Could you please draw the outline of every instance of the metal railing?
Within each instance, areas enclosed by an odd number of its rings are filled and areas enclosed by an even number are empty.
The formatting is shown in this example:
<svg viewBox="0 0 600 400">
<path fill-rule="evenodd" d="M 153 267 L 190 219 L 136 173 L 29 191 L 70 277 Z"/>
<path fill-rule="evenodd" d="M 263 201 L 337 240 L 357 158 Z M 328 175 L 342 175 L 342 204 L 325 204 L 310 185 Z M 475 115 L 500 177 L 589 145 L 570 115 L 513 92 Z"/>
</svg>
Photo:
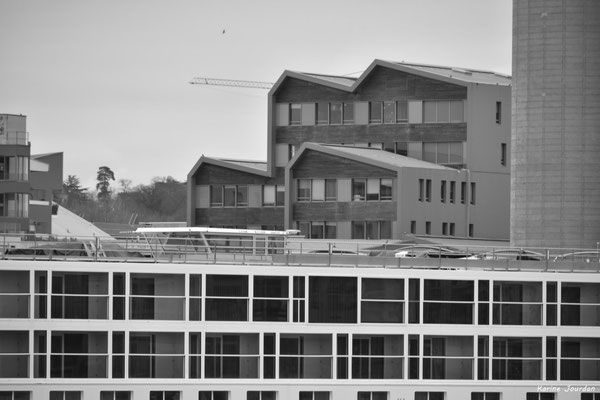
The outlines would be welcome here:
<svg viewBox="0 0 600 400">
<path fill-rule="evenodd" d="M 265 241 L 254 238 L 221 238 L 207 241 L 193 238 L 170 238 L 166 240 L 152 240 L 136 235 L 126 235 L 117 239 L 110 237 L 67 237 L 5 234 L 0 237 L 0 259 L 52 260 L 57 261 L 87 261 L 100 262 L 104 261 L 166 263 L 205 263 L 353 267 L 412 268 L 450 270 L 463 270 L 467 269 L 515 271 L 600 272 L 600 253 L 599 249 L 517 248 L 482 246 L 455 246 L 427 245 L 393 242 L 346 240 L 312 240 L 299 237 L 271 238 Z"/>
</svg>

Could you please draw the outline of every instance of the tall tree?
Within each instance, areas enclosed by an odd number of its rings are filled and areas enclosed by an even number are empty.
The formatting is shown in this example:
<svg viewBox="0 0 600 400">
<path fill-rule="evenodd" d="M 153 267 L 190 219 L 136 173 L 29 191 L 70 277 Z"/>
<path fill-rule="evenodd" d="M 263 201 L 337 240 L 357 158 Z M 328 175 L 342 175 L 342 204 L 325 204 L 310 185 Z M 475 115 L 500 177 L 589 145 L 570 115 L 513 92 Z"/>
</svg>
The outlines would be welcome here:
<svg viewBox="0 0 600 400">
<path fill-rule="evenodd" d="M 66 197 L 66 204 L 67 208 L 74 207 L 72 206 L 79 205 L 88 200 L 87 188 L 83 188 L 81 185 L 80 180 L 76 175 L 68 175 L 67 179 L 63 183 L 63 192 Z"/>
<path fill-rule="evenodd" d="M 115 180 L 114 172 L 110 168 L 106 166 L 100 166 L 97 175 L 97 179 L 98 183 L 96 184 L 96 188 L 98 191 L 98 199 L 105 201 L 109 199 L 111 195 L 110 186 L 110 180 Z"/>
</svg>

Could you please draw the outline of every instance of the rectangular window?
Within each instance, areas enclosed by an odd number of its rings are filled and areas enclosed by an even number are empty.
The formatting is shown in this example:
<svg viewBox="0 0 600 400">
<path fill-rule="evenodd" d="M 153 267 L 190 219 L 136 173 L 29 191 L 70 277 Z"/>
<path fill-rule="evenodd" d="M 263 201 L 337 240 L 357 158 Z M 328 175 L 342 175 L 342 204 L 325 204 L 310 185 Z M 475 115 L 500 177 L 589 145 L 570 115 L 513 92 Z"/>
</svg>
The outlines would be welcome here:
<svg viewBox="0 0 600 400">
<path fill-rule="evenodd" d="M 248 276 L 244 275 L 206 275 L 206 291 L 205 308 L 206 320 L 211 321 L 248 321 Z"/>
<path fill-rule="evenodd" d="M 49 396 L 49 400 L 81 400 L 82 398 L 82 392 L 80 391 L 50 391 Z"/>
<path fill-rule="evenodd" d="M 219 185 L 211 185 L 210 188 L 210 203 L 211 207 L 222 207 L 223 205 L 223 187 Z"/>
<path fill-rule="evenodd" d="M 464 120 L 464 103 L 461 99 L 456 101 L 451 101 L 449 102 L 450 112 L 450 122 L 463 122 Z"/>
<path fill-rule="evenodd" d="M 366 199 L 366 180 L 364 179 L 353 179 L 352 182 L 352 201 L 365 201 Z"/>
<path fill-rule="evenodd" d="M 471 395 L 471 400 L 501 400 L 501 393 L 497 392 L 472 392 Z"/>
<path fill-rule="evenodd" d="M 325 179 L 325 201 L 336 201 L 337 199 L 337 180 L 335 179 Z"/>
<path fill-rule="evenodd" d="M 396 123 L 396 103 L 393 101 L 386 101 L 383 105 L 383 123 L 388 124 L 392 124 Z"/>
<path fill-rule="evenodd" d="M 287 276 L 254 276 L 253 321 L 273 321 L 288 322 L 288 317 L 287 315 L 289 291 L 289 281 Z"/>
<path fill-rule="evenodd" d="M 468 226 L 469 231 L 468 233 L 469 237 L 474 237 L 474 226 L 473 224 L 469 224 L 469 228 Z"/>
<path fill-rule="evenodd" d="M 342 103 L 330 103 L 329 108 L 330 115 L 329 118 L 329 123 L 333 125 L 337 125 L 342 124 Z"/>
<path fill-rule="evenodd" d="M 399 123 L 404 123 L 408 121 L 408 111 L 407 102 L 405 101 L 399 101 L 395 104 L 397 105 L 396 117 L 396 121 Z"/>
<path fill-rule="evenodd" d="M 361 321 L 367 323 L 400 323 L 404 322 L 404 279 L 390 279 L 362 278 L 362 285 L 361 314 Z"/>
<path fill-rule="evenodd" d="M 316 121 L 318 125 L 325 125 L 329 124 L 329 103 L 325 103 L 321 102 L 317 104 L 317 121 Z"/>
<path fill-rule="evenodd" d="M 425 201 L 427 202 L 431 202 L 432 183 L 432 181 L 431 179 L 427 179 L 426 181 L 425 190 Z"/>
<path fill-rule="evenodd" d="M 181 392 L 177 391 L 150 391 L 149 400 L 180 400 L 181 398 Z"/>
<path fill-rule="evenodd" d="M 470 204 L 475 205 L 476 203 L 476 184 L 475 182 L 471 182 L 470 185 Z"/>
<path fill-rule="evenodd" d="M 129 391 L 101 391 L 100 394 L 100 400 L 131 400 L 131 392 Z"/>
<path fill-rule="evenodd" d="M 450 186 L 449 201 L 451 204 L 455 203 L 456 181 L 450 181 Z"/>
<path fill-rule="evenodd" d="M 501 143 L 501 155 L 500 159 L 501 163 L 502 166 L 506 166 L 507 160 L 507 144 L 505 143 Z"/>
<path fill-rule="evenodd" d="M 276 400 L 277 398 L 277 392 L 275 391 L 248 391 L 247 394 L 247 400 Z"/>
<path fill-rule="evenodd" d="M 529 380 L 533 381 L 542 379 L 542 339 L 534 337 L 493 337 L 492 370 L 492 380 Z"/>
<path fill-rule="evenodd" d="M 276 200 L 275 185 L 263 185 L 262 205 L 265 206 L 275 206 Z"/>
<path fill-rule="evenodd" d="M 339 277 L 313 276 L 309 278 L 309 323 L 357 323 L 357 278 L 351 277 Z"/>
<path fill-rule="evenodd" d="M 433 123 L 437 122 L 437 102 L 433 101 L 424 101 L 423 104 L 423 119 L 424 123 Z"/>
<path fill-rule="evenodd" d="M 424 179 L 420 179 L 418 180 L 419 186 L 419 194 L 418 201 L 422 202 L 423 200 L 424 202 L 424 183 L 425 183 Z"/>
<path fill-rule="evenodd" d="M 417 400 L 445 400 L 445 393 L 443 392 L 415 392 L 415 396 L 414 399 Z"/>
<path fill-rule="evenodd" d="M 323 179 L 312 179 L 312 192 L 311 201 L 320 202 L 325 201 L 325 180 Z"/>
<path fill-rule="evenodd" d="M 311 197 L 311 180 L 309 179 L 298 179 L 297 194 L 297 201 L 301 202 L 305 202 L 310 201 Z"/>
<path fill-rule="evenodd" d="M 354 122 L 354 103 L 343 103 L 343 123 L 346 124 L 353 124 Z"/>
<path fill-rule="evenodd" d="M 248 186 L 246 185 L 240 185 L 236 187 L 237 194 L 236 197 L 236 207 L 247 207 L 248 205 Z"/>
<path fill-rule="evenodd" d="M 184 378 L 184 332 L 129 332 L 129 378 Z"/>
<path fill-rule="evenodd" d="M 383 392 L 379 391 L 375 392 L 367 392 L 359 391 L 357 394 L 357 400 L 388 400 L 388 398 L 389 392 Z"/>
<path fill-rule="evenodd" d="M 199 391 L 198 394 L 198 400 L 229 400 L 229 392 L 227 391 Z"/>
<path fill-rule="evenodd" d="M 330 400 L 330 392 L 320 391 L 311 392 L 309 391 L 303 391 L 299 392 L 299 400 Z"/>
<path fill-rule="evenodd" d="M 337 223 L 335 222 L 325 222 L 325 238 L 328 239 L 333 239 L 337 238 Z"/>
<path fill-rule="evenodd" d="M 415 220 L 411 220 L 410 225 L 410 233 L 412 234 L 416 234 L 416 222 Z"/>
<path fill-rule="evenodd" d="M 354 334 L 352 340 L 352 379 L 402 379 L 403 339 L 403 335 L 379 335 L 375 336 Z"/>
<path fill-rule="evenodd" d="M 441 202 L 444 203 L 446 202 L 446 181 L 442 179 L 440 188 L 441 198 Z"/>
<path fill-rule="evenodd" d="M 430 221 L 426 221 L 425 224 L 425 233 L 428 235 L 432 234 L 431 233 L 431 223 Z"/>
<path fill-rule="evenodd" d="M 461 182 L 461 204 L 465 204 L 466 200 L 467 192 L 466 194 L 467 188 L 467 183 L 465 182 Z"/>
<path fill-rule="evenodd" d="M 298 103 L 292 103 L 294 104 L 290 104 L 290 110 L 289 114 L 290 118 L 290 125 L 301 125 L 302 117 L 302 105 Z"/>
<path fill-rule="evenodd" d="M 450 227 L 449 232 L 450 236 L 455 236 L 455 222 L 454 224 L 453 222 L 449 224 L 449 229 Z"/>
<path fill-rule="evenodd" d="M 496 106 L 495 119 L 496 124 L 501 124 L 502 110 L 502 103 L 500 102 L 496 102 Z"/>
<path fill-rule="evenodd" d="M 30 400 L 31 398 L 31 392 L 25 391 L 0 391 L 0 400 Z"/>
<path fill-rule="evenodd" d="M 448 233 L 448 224 L 447 222 L 443 222 L 442 225 L 442 235 L 447 235 Z"/>
<path fill-rule="evenodd" d="M 225 185 L 223 188 L 223 200 L 224 198 L 223 205 L 225 207 L 235 207 L 236 203 L 236 186 L 234 185 Z"/>
<path fill-rule="evenodd" d="M 527 393 L 526 394 L 526 400 L 555 400 L 555 393 L 547 393 L 533 392 L 529 392 Z"/>
<path fill-rule="evenodd" d="M 381 102 L 369 102 L 369 123 L 375 124 L 379 124 L 382 123 L 383 119 L 383 103 Z"/>
</svg>

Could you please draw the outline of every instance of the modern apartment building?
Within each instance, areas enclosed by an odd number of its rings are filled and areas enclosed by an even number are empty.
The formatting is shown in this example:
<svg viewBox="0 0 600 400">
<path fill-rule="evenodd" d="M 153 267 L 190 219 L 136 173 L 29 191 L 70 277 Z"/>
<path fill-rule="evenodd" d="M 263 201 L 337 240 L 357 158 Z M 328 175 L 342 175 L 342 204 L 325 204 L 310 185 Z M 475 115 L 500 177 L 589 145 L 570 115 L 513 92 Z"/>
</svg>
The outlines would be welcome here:
<svg viewBox="0 0 600 400">
<path fill-rule="evenodd" d="M 62 189 L 62 177 L 63 153 L 54 153 L 35 156 L 30 154 L 30 143 L 28 133 L 26 129 L 26 115 L 0 114 L 0 232 L 26 232 L 51 233 L 51 223 L 53 191 Z"/>
<path fill-rule="evenodd" d="M 140 240 L 120 244 L 130 252 L 108 259 L 66 251 L 65 242 L 54 243 L 60 251 L 50 252 L 50 245 L 37 243 L 45 251 L 5 255 L 0 270 L 0 400 L 499 400 L 595 400 L 600 382 L 600 265 L 597 258 L 587 261 L 464 260 L 409 258 L 400 263 L 366 256 L 342 256 L 347 264 L 324 263 L 328 255 L 304 253 L 305 262 L 288 263 L 286 247 L 267 252 L 256 236 L 239 252 L 207 253 L 201 245 L 151 247 L 153 258 L 134 256 Z M 367 259 L 380 265 L 365 265 Z"/>
<path fill-rule="evenodd" d="M 375 60 L 359 78 L 338 77 L 285 71 L 269 93 L 268 128 L 268 158 L 263 164 L 201 157 L 188 176 L 188 226 L 222 226 L 244 228 L 294 228 L 311 238 L 368 239 L 390 239 L 400 237 L 403 233 L 496 239 L 508 239 L 509 230 L 510 142 L 510 77 L 491 72 Z"/>
</svg>

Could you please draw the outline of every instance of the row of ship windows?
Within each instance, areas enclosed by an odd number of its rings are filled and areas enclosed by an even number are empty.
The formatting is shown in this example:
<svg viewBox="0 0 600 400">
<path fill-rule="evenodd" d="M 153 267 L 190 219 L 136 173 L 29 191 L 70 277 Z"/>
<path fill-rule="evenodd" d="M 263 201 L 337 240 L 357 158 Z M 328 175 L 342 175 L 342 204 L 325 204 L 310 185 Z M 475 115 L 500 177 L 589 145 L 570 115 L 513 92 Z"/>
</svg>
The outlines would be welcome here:
<svg viewBox="0 0 600 400">
<path fill-rule="evenodd" d="M 170 390 L 160 391 L 153 390 L 148 392 L 148 400 L 183 400 L 182 392 Z M 331 400 L 335 398 L 330 391 L 298 391 L 298 400 Z M 228 400 L 232 399 L 230 392 L 221 390 L 209 391 L 203 390 L 198 392 L 198 400 Z M 80 391 L 49 391 L 49 400 L 82 400 L 84 394 Z M 100 391 L 99 400 L 133 400 L 132 391 Z M 277 391 L 246 391 L 246 400 L 281 400 Z M 388 400 L 391 393 L 384 391 L 357 391 L 356 400 Z M 425 391 L 415 391 L 413 400 L 447 400 L 446 392 Z M 0 400 L 31 400 L 31 393 L 26 391 L 0 391 Z M 501 392 L 471 392 L 470 400 L 499 400 L 503 399 Z M 525 400 L 555 400 L 555 393 L 526 392 Z M 600 394 L 594 393 L 581 393 L 580 400 L 600 400 Z"/>
<path fill-rule="evenodd" d="M 312 125 L 321 125 L 378 124 L 434 123 L 459 123 L 465 121 L 463 100 L 443 100 L 441 101 L 381 101 L 359 102 L 334 102 L 300 103 L 278 104 L 277 126 Z"/>
<path fill-rule="evenodd" d="M 409 279 L 308 276 L 189 275 L 177 274 L 111 273 L 112 295 L 109 295 L 109 273 L 51 272 L 51 293 L 48 297 L 48 271 L 35 271 L 34 318 L 101 319 L 220 321 L 250 321 L 332 323 L 411 323 L 440 324 L 600 326 L 600 283 L 584 282 L 524 282 L 516 281 Z M 29 318 L 31 305 L 28 271 L 0 271 L 0 318 Z"/>
<path fill-rule="evenodd" d="M 33 353 L 29 349 L 29 331 L 0 331 L 0 366 L 0 378 L 87 378 L 218 379 L 348 379 L 421 380 L 580 381 L 600 381 L 600 337 L 549 336 L 545 337 L 496 336 L 360 334 L 313 333 L 309 334 L 275 333 L 150 332 L 124 331 L 103 332 L 33 331 Z"/>
<path fill-rule="evenodd" d="M 0 180 L 23 181 L 27 181 L 29 176 L 29 157 L 19 156 L 0 156 Z"/>
</svg>

